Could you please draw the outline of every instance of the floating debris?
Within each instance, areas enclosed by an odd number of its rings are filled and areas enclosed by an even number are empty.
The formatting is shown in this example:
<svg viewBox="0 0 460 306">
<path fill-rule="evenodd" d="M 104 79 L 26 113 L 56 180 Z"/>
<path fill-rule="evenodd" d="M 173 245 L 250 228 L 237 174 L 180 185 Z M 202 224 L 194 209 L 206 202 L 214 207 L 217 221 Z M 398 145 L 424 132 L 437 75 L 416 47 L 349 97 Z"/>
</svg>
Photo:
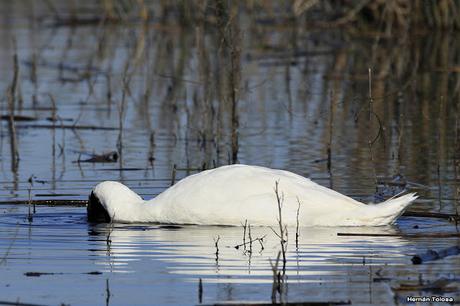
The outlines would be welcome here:
<svg viewBox="0 0 460 306">
<path fill-rule="evenodd" d="M 449 286 L 456 281 L 453 281 L 445 278 L 441 278 L 431 283 L 425 283 L 421 282 L 400 284 L 399 287 L 391 288 L 395 291 L 420 291 L 443 292 L 452 292 L 457 291 L 457 287 Z"/>
<path fill-rule="evenodd" d="M 35 117 L 23 115 L 13 115 L 14 122 L 15 121 L 34 121 L 39 120 Z M 10 115 L 2 115 L 1 117 L 0 115 L 0 119 L 3 120 L 7 121 L 10 120 Z"/>
<path fill-rule="evenodd" d="M 415 234 L 402 234 L 404 233 L 398 234 L 376 233 L 342 233 L 338 232 L 336 236 L 353 236 L 357 237 L 361 236 L 364 237 L 392 237 L 413 238 L 441 238 L 460 237 L 460 233 L 457 232 L 453 233 L 437 233 Z"/>
<path fill-rule="evenodd" d="M 17 128 L 21 128 L 25 129 L 29 128 L 36 129 L 62 129 L 81 130 L 117 130 L 120 128 L 114 127 L 95 126 L 89 125 L 58 125 L 38 124 L 29 124 L 25 125 L 18 125 Z"/>
<path fill-rule="evenodd" d="M 446 257 L 451 256 L 459 255 L 460 253 L 460 247 L 456 246 L 455 246 L 437 251 L 430 249 L 425 253 L 423 254 L 414 255 L 411 260 L 414 265 L 425 263 L 429 261 L 433 261 L 442 259 Z"/>
<path fill-rule="evenodd" d="M 118 161 L 119 156 L 118 152 L 114 151 L 102 154 L 99 155 L 95 154 L 90 158 L 83 160 L 79 158 L 76 162 L 75 160 L 74 163 L 113 163 Z"/>
<path fill-rule="evenodd" d="M 103 274 L 103 272 L 97 271 L 89 271 L 91 272 L 75 273 L 56 272 L 25 272 L 24 275 L 28 277 L 38 277 L 46 275 L 55 275 L 74 274 L 78 274 L 95 275 L 99 275 Z"/>
<path fill-rule="evenodd" d="M 457 222 L 460 218 L 460 216 L 455 214 L 440 213 L 432 212 L 412 211 L 404 211 L 403 216 L 407 217 L 411 217 L 430 218 L 435 218 L 449 220 L 457 220 Z"/>
</svg>

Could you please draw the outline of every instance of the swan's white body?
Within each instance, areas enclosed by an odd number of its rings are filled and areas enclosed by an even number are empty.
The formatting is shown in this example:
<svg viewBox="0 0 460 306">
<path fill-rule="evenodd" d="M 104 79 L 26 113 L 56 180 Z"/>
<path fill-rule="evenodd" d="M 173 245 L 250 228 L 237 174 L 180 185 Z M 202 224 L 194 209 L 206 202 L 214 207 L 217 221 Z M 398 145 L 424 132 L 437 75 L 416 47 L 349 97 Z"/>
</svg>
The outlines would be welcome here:
<svg viewBox="0 0 460 306">
<path fill-rule="evenodd" d="M 109 181 L 98 184 L 92 191 L 113 221 L 130 222 L 151 222 L 181 224 L 220 225 L 241 225 L 246 220 L 252 225 L 278 225 L 278 206 L 275 190 L 275 181 L 279 184 L 279 194 L 282 198 L 282 222 L 288 226 L 295 226 L 297 222 L 297 211 L 300 205 L 298 221 L 300 226 L 379 226 L 393 223 L 403 212 L 406 207 L 416 198 L 415 194 L 409 194 L 378 204 L 364 204 L 330 189 L 319 185 L 306 178 L 287 171 L 244 165 L 231 165 L 205 171 L 185 178 L 163 192 L 153 199 L 146 201 L 121 183 Z"/>
</svg>

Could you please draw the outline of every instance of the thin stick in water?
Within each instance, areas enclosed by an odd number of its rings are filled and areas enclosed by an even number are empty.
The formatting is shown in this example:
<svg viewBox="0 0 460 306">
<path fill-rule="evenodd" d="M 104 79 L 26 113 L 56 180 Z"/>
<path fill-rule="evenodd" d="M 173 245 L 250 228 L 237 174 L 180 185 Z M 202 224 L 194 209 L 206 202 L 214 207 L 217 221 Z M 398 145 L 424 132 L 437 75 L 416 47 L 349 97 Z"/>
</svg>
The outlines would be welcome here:
<svg viewBox="0 0 460 306">
<path fill-rule="evenodd" d="M 299 234 L 299 216 L 301 203 L 298 197 L 297 198 L 298 206 L 296 214 L 296 235 L 295 237 L 296 249 L 298 249 Z"/>
<path fill-rule="evenodd" d="M 202 280 L 203 279 L 199 278 L 198 291 L 198 302 L 201 304 L 203 300 L 203 287 Z"/>
<path fill-rule="evenodd" d="M 216 250 L 215 255 L 216 256 L 215 259 L 216 263 L 218 263 L 219 257 L 219 245 L 218 245 L 220 240 L 220 236 L 217 236 L 217 238 L 214 238 L 214 242 Z"/>
<path fill-rule="evenodd" d="M 176 174 L 177 168 L 176 164 L 174 164 L 172 170 L 171 181 L 171 185 L 172 187 L 175 183 L 176 179 Z"/>
</svg>

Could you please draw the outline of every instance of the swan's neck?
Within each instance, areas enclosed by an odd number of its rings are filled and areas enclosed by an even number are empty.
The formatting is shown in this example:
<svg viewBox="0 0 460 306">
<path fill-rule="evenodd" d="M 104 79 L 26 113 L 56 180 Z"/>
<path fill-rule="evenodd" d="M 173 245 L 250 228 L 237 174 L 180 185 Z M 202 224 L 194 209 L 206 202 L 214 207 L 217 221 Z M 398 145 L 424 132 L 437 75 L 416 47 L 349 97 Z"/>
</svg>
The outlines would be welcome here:
<svg viewBox="0 0 460 306">
<path fill-rule="evenodd" d="M 141 198 L 133 198 L 129 199 L 120 197 L 115 197 L 115 196 L 108 199 L 104 205 L 110 218 L 115 221 L 124 222 L 155 222 L 159 220 L 160 214 L 160 208 L 157 203 L 156 198 L 146 201 Z"/>
</svg>

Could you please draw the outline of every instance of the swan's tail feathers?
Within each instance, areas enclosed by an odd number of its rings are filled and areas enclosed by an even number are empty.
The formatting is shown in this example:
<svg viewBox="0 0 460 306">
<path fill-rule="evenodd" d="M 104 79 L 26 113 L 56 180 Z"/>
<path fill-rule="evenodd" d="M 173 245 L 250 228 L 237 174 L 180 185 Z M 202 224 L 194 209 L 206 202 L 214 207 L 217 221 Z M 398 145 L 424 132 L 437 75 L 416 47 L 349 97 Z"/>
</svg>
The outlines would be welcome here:
<svg viewBox="0 0 460 306">
<path fill-rule="evenodd" d="M 377 204 L 368 204 L 369 209 L 368 213 L 373 215 L 373 225 L 386 225 L 391 224 L 395 222 L 397 218 L 403 214 L 405 209 L 418 197 L 415 193 L 411 193 L 398 197 L 392 198 L 384 202 Z"/>
</svg>

